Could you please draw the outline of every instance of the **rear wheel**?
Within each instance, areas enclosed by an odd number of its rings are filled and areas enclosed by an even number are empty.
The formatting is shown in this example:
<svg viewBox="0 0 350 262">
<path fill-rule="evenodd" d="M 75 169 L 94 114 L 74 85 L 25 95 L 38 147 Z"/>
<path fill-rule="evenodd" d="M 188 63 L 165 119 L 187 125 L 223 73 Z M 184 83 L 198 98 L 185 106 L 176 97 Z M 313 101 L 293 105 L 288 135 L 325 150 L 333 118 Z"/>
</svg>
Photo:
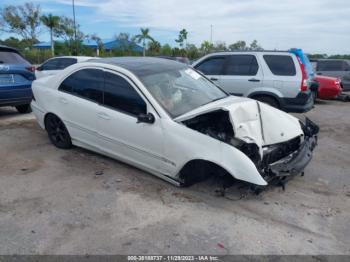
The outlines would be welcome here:
<svg viewBox="0 0 350 262">
<path fill-rule="evenodd" d="M 56 115 L 50 114 L 46 117 L 45 122 L 45 126 L 50 140 L 56 147 L 64 149 L 68 149 L 72 147 L 72 145 L 71 138 L 67 129 L 64 124 Z"/>
<path fill-rule="evenodd" d="M 24 104 L 26 105 L 22 105 L 16 106 L 17 111 L 20 113 L 24 114 L 26 113 L 30 113 L 31 111 L 30 105 L 28 104 Z"/>
<path fill-rule="evenodd" d="M 268 96 L 257 96 L 255 97 L 254 98 L 254 99 L 267 104 L 271 106 L 279 109 L 280 107 L 280 106 L 278 102 L 275 98 Z"/>
</svg>

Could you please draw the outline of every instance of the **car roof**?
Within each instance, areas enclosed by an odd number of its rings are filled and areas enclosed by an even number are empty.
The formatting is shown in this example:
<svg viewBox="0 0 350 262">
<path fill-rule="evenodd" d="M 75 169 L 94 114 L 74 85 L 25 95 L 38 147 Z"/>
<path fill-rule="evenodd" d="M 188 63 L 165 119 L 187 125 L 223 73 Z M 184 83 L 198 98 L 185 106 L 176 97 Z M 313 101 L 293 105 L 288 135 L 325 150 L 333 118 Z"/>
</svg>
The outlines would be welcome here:
<svg viewBox="0 0 350 262">
<path fill-rule="evenodd" d="M 148 57 L 112 57 L 110 58 L 93 59 L 88 62 L 93 62 L 97 63 L 115 65 L 123 68 L 131 72 L 139 77 L 160 73 L 167 71 L 180 70 L 188 67 L 187 65 L 176 61 L 162 58 Z"/>
<path fill-rule="evenodd" d="M 20 52 L 16 49 L 8 46 L 2 45 L 0 45 L 0 51 L 8 51 L 18 53 Z"/>
</svg>

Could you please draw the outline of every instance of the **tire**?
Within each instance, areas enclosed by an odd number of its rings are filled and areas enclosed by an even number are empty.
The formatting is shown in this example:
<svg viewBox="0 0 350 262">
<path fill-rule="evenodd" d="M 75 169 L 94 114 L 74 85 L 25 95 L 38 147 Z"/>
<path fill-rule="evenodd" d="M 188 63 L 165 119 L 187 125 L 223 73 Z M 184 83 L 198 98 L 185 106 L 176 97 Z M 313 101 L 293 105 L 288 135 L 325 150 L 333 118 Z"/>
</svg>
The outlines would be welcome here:
<svg viewBox="0 0 350 262">
<path fill-rule="evenodd" d="M 280 109 L 280 106 L 278 102 L 275 98 L 268 96 L 257 96 L 252 99 L 254 99 L 269 105 L 278 109 Z"/>
<path fill-rule="evenodd" d="M 30 113 L 31 111 L 31 109 L 30 104 L 24 104 L 26 105 L 22 105 L 16 106 L 17 111 L 22 114 Z"/>
<path fill-rule="evenodd" d="M 57 116 L 53 114 L 50 114 L 46 116 L 45 121 L 45 127 L 49 137 L 50 141 L 57 147 L 63 149 L 68 149 L 72 147 L 72 144 L 70 135 L 67 129 L 64 124 Z"/>
</svg>

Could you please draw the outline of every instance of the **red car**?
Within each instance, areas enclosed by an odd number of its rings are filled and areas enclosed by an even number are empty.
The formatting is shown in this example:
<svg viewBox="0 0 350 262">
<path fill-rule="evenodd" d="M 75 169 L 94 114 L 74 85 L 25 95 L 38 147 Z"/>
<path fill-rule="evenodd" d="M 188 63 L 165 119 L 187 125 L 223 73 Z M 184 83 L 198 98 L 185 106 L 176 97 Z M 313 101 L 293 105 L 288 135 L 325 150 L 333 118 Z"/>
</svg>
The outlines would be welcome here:
<svg viewBox="0 0 350 262">
<path fill-rule="evenodd" d="M 336 78 L 318 75 L 316 75 L 313 80 L 319 83 L 319 85 L 317 93 L 317 98 L 322 99 L 334 99 L 341 94 L 342 90 L 340 82 L 340 80 Z"/>
</svg>

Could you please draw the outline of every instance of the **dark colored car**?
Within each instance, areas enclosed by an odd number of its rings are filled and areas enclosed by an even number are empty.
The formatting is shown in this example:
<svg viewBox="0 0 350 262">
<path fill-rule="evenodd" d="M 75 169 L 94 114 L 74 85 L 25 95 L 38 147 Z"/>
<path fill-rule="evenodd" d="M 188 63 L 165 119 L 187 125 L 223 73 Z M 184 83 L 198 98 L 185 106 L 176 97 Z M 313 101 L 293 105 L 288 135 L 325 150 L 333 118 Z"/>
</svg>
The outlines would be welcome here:
<svg viewBox="0 0 350 262">
<path fill-rule="evenodd" d="M 340 78 L 343 90 L 344 91 L 350 91 L 350 60 L 342 59 L 319 59 L 321 60 L 317 60 L 316 71 L 317 74 L 326 76 Z"/>
<path fill-rule="evenodd" d="M 30 104 L 32 97 L 31 85 L 33 80 L 35 79 L 35 73 L 34 75 L 35 68 L 15 49 L 5 46 L 0 46 L 0 106 L 14 106 L 21 113 L 25 113 L 30 112 Z"/>
</svg>

